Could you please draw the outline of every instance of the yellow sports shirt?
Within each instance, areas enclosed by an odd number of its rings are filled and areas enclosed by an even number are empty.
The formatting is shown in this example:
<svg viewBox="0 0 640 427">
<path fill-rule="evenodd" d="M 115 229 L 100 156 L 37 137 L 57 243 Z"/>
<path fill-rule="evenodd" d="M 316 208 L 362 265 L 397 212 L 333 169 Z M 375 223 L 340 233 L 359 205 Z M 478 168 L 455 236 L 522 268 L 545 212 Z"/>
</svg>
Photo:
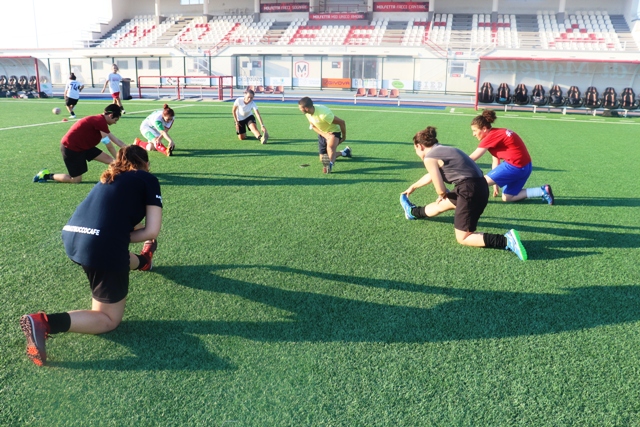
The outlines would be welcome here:
<svg viewBox="0 0 640 427">
<path fill-rule="evenodd" d="M 309 122 L 319 129 L 324 132 L 340 132 L 340 128 L 338 124 L 333 124 L 334 115 L 330 109 L 323 105 L 318 104 L 314 105 L 315 109 L 313 114 L 305 114 Z"/>
</svg>

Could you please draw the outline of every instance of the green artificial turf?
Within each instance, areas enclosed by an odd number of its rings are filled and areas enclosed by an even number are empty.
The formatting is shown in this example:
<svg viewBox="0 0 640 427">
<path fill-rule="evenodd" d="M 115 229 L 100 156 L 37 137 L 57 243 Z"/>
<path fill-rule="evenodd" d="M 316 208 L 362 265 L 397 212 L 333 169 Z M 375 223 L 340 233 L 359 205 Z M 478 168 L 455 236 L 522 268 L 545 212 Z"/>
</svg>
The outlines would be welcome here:
<svg viewBox="0 0 640 427">
<path fill-rule="evenodd" d="M 638 193 L 639 119 L 499 111 L 495 126 L 512 128 L 526 141 L 535 165 L 528 187 L 551 183 L 558 202 L 552 207 L 538 199 L 506 204 L 491 198 L 478 230 L 501 234 L 512 228 L 519 230 L 530 259 L 523 263 L 509 251 L 469 248 L 455 243 L 452 212 L 426 221 L 407 221 L 398 201 L 400 193 L 426 173 L 410 142 L 416 131 L 436 125 L 440 142 L 470 153 L 477 145 L 468 124 L 477 112 L 470 109 L 441 110 L 330 105 L 335 114 L 346 121 L 353 159 L 338 159 L 332 175 L 322 175 L 315 136 L 295 103 L 258 103 L 271 137 L 268 145 L 235 138 L 230 103 L 168 102 L 177 114 L 171 133 L 178 145 L 172 159 L 151 152 L 151 170 L 160 180 L 163 196 L 163 224 L 152 272 L 133 272 L 124 320 L 117 330 L 100 336 L 60 334 L 47 341 L 48 367 L 38 368 L 24 355 L 25 340 L 17 322 L 22 314 L 43 310 L 51 312 L 90 308 L 90 291 L 82 269 L 67 259 L 59 236 L 63 226 L 106 167 L 92 162 L 82 184 L 32 183 L 33 174 L 44 168 L 65 173 L 58 143 L 70 125 L 50 112 L 61 100 L 0 100 L 0 282 L 1 314 L 0 319 L 0 426 L 538 426 L 640 426 L 640 306 Z M 131 101 L 112 133 L 129 143 L 139 135 L 139 124 L 160 102 Z M 77 118 L 101 112 L 105 102 L 80 100 Z M 432 186 L 417 190 L 410 199 L 421 206 L 437 198 Z M 488 155 L 478 161 L 485 172 L 491 167 Z"/>
</svg>

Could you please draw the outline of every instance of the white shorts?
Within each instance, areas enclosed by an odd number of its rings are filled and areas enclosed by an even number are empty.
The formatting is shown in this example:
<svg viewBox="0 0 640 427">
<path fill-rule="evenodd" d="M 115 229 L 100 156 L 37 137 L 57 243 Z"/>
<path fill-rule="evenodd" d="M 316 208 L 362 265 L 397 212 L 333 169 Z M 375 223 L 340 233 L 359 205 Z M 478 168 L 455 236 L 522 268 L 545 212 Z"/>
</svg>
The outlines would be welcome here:
<svg viewBox="0 0 640 427">
<path fill-rule="evenodd" d="M 153 127 L 145 123 L 147 122 L 143 122 L 140 126 L 140 131 L 143 136 L 149 141 L 152 139 L 159 137 L 161 135 L 159 131 Z M 153 138 L 149 138 L 149 134 L 153 135 L 155 137 Z"/>
</svg>

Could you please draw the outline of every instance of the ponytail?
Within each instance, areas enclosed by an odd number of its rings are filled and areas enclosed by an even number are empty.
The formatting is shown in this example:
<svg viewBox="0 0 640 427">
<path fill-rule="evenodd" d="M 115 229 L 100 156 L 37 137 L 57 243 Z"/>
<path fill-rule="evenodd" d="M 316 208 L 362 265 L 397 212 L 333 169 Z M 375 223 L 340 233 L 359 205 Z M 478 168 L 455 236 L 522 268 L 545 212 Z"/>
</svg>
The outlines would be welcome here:
<svg viewBox="0 0 640 427">
<path fill-rule="evenodd" d="M 427 128 L 419 132 L 414 136 L 413 141 L 414 145 L 421 145 L 425 147 L 431 147 L 438 143 L 437 136 L 436 127 L 428 126 Z"/>
<path fill-rule="evenodd" d="M 481 129 L 484 128 L 491 129 L 491 125 L 497 118 L 495 111 L 486 109 L 488 110 L 483 110 L 482 114 L 479 115 L 474 118 L 471 123 L 471 126 L 476 126 Z"/>
<path fill-rule="evenodd" d="M 146 150 L 136 145 L 131 145 L 123 148 L 118 151 L 115 161 L 110 164 L 107 170 L 104 171 L 99 181 L 104 184 L 109 184 L 113 182 L 116 176 L 122 173 L 135 170 L 147 170 L 148 154 Z"/>
</svg>

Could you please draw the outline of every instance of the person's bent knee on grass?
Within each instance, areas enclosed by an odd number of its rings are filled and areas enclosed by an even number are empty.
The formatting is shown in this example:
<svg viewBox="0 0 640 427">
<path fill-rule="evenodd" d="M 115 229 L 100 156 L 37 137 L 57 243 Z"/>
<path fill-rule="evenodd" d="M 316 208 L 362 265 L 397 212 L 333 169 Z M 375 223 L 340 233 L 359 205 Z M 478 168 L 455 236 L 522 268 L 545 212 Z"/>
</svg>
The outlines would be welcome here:
<svg viewBox="0 0 640 427">
<path fill-rule="evenodd" d="M 334 115 L 332 111 L 324 105 L 316 104 L 308 97 L 304 97 L 298 102 L 299 110 L 305 115 L 308 120 L 310 125 L 310 129 L 317 133 L 318 137 L 319 158 L 323 165 L 323 173 L 331 173 L 333 169 L 334 163 L 337 157 L 352 157 L 352 149 L 348 146 L 342 151 L 338 151 L 338 146 L 346 140 L 346 125 L 345 121 Z"/>
<path fill-rule="evenodd" d="M 401 194 L 400 201 L 406 218 L 410 220 L 433 217 L 449 210 L 455 210 L 454 229 L 457 242 L 466 246 L 508 249 L 514 252 L 522 261 L 527 259 L 526 251 L 522 245 L 517 231 L 511 230 L 504 235 L 476 232 L 478 221 L 488 203 L 489 187 L 480 169 L 472 159 L 459 149 L 439 144 L 435 127 L 429 127 L 416 134 L 413 139 L 415 153 L 423 162 L 428 173 Z M 438 195 L 435 202 L 422 207 L 414 205 L 408 198 L 416 189 L 432 184 Z M 449 192 L 444 183 L 454 184 L 454 189 Z"/>
<path fill-rule="evenodd" d="M 114 144 L 122 148 L 126 147 L 125 143 L 120 140 L 111 133 L 109 127 L 117 123 L 121 116 L 121 110 L 117 105 L 109 104 L 102 114 L 83 118 L 74 123 L 67 133 L 62 137 L 60 149 L 68 174 L 51 173 L 49 169 L 43 169 L 34 176 L 33 182 L 46 182 L 50 180 L 66 183 L 77 183 L 82 181 L 82 175 L 88 171 L 87 162 L 95 160 L 109 165 L 116 157 L 117 153 Z M 105 143 L 110 155 L 97 148 L 101 141 Z"/>
<path fill-rule="evenodd" d="M 175 142 L 168 133 L 174 124 L 175 114 L 174 110 L 169 107 L 168 104 L 164 104 L 163 109 L 154 111 L 144 119 L 140 126 L 140 133 L 147 139 L 147 143 L 137 138 L 134 140 L 134 144 L 139 146 L 148 151 L 157 151 L 168 156 L 172 156 L 175 148 Z M 167 147 L 162 143 L 162 139 L 167 140 Z"/>
<path fill-rule="evenodd" d="M 46 361 L 45 339 L 51 334 L 70 332 L 89 334 L 101 334 L 115 329 L 121 323 L 129 288 L 129 271 L 134 270 L 151 271 L 162 219 L 162 199 L 158 179 L 149 173 L 149 160 L 147 151 L 135 144 L 124 148 L 118 152 L 117 158 L 102 175 L 99 182 L 75 211 L 68 223 L 63 227 L 62 236 L 66 253 L 71 260 L 82 267 L 89 281 L 92 298 L 91 309 L 49 314 L 41 312 L 21 316 L 20 324 L 27 341 L 27 355 L 37 365 L 42 366 Z M 129 251 L 129 242 L 134 243 L 144 242 L 141 252 L 137 254 Z"/>
<path fill-rule="evenodd" d="M 546 184 L 539 187 L 523 188 L 532 171 L 532 162 L 528 151 L 521 137 L 511 130 L 502 128 L 493 128 L 492 124 L 497 118 L 495 112 L 491 110 L 484 110 L 481 114 L 475 117 L 470 124 L 473 135 L 480 143 L 478 147 L 469 157 L 475 161 L 479 160 L 488 150 L 492 156 L 492 170 L 486 174 L 485 178 L 489 185 L 494 185 L 493 194 L 494 198 L 499 195 L 499 187 L 502 187 L 502 200 L 506 202 L 513 202 L 529 198 L 540 197 L 550 205 L 554 205 L 554 196 L 550 185 Z"/>
<path fill-rule="evenodd" d="M 235 125 L 235 129 L 239 140 L 247 140 L 247 127 L 255 138 L 261 142 L 261 144 L 266 144 L 268 139 L 268 133 L 257 105 L 253 100 L 255 96 L 255 91 L 248 89 L 244 92 L 243 97 L 237 98 L 234 102 L 232 109 L 232 113 Z M 257 129 L 256 119 L 260 126 L 260 130 Z"/>
</svg>

